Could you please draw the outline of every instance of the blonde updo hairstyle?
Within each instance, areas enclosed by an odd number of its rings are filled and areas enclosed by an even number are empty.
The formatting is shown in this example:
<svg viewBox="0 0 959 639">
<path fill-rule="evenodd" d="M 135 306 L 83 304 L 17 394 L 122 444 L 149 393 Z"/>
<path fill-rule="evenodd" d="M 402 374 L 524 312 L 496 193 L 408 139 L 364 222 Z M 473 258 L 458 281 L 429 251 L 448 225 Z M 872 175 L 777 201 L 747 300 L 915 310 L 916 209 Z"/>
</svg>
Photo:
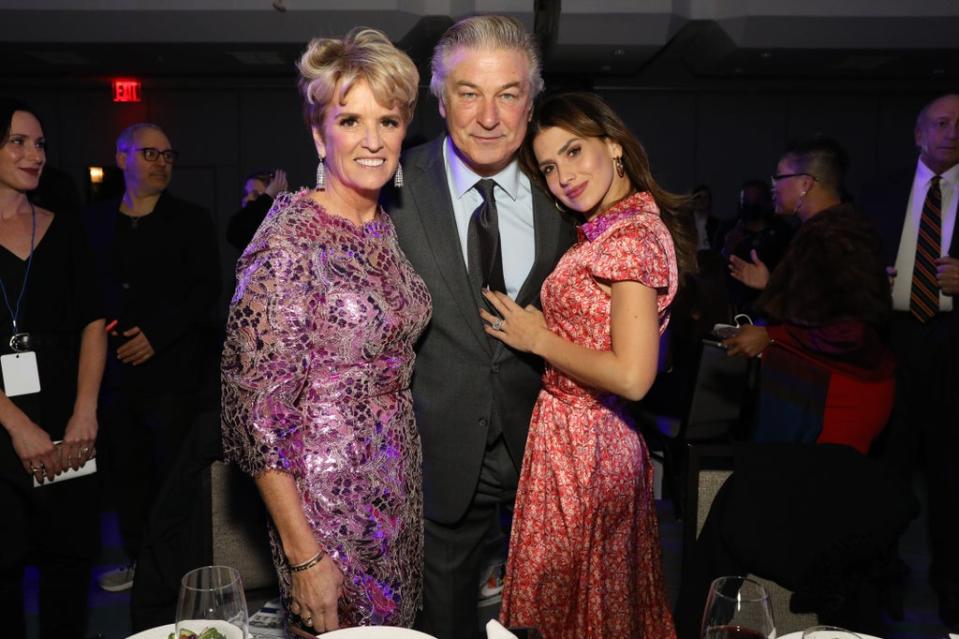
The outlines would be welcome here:
<svg viewBox="0 0 959 639">
<path fill-rule="evenodd" d="M 343 38 L 316 38 L 311 41 L 297 64 L 300 75 L 299 86 L 304 102 L 304 118 L 310 128 L 321 128 L 326 109 L 334 98 L 339 83 L 344 97 L 356 81 L 365 81 L 378 102 L 385 106 L 398 108 L 407 123 L 412 119 L 418 93 L 419 72 L 408 55 L 395 47 L 383 32 L 372 28 L 358 27 L 353 29 Z"/>
</svg>

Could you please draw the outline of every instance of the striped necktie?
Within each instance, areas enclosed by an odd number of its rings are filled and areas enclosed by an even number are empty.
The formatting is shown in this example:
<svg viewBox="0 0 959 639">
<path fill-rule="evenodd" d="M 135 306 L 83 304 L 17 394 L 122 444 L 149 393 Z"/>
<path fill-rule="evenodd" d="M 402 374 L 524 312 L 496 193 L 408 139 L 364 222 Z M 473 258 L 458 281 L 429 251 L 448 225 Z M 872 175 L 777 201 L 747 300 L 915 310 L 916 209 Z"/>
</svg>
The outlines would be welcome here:
<svg viewBox="0 0 959 639">
<path fill-rule="evenodd" d="M 935 260 L 939 258 L 941 253 L 941 190 L 940 186 L 941 176 L 935 175 L 932 179 L 923 204 L 918 234 L 910 300 L 910 312 L 919 321 L 925 323 L 937 313 L 939 308 L 939 288 L 937 280 Z"/>
</svg>

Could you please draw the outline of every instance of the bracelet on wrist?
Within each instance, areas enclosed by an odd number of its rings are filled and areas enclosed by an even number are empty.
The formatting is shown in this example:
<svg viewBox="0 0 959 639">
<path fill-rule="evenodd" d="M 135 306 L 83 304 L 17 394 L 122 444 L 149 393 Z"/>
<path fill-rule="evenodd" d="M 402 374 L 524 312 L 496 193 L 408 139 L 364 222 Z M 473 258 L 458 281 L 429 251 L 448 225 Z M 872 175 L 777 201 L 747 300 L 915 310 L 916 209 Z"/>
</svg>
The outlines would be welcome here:
<svg viewBox="0 0 959 639">
<path fill-rule="evenodd" d="M 304 562 L 297 564 L 289 564 L 289 570 L 294 573 L 305 571 L 319 563 L 325 555 L 324 551 L 319 551 L 317 554 Z"/>
</svg>

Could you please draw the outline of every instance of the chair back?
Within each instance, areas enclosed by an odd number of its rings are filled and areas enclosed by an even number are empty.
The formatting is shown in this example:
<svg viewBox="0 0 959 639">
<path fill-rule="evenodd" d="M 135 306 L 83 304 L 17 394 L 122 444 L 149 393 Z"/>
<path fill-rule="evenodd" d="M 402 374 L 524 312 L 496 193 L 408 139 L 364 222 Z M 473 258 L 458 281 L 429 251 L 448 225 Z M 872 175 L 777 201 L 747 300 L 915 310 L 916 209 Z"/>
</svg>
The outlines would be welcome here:
<svg viewBox="0 0 959 639">
<path fill-rule="evenodd" d="M 692 550 L 701 532 L 716 495 L 732 474 L 735 463 L 733 446 L 690 445 L 688 455 L 688 479 L 683 537 L 683 575 L 691 574 L 686 558 L 692 556 Z M 813 613 L 794 614 L 789 608 L 793 592 L 775 582 L 750 573 L 749 577 L 759 582 L 765 589 L 769 596 L 778 636 L 804 629 L 818 624 L 818 616 Z"/>
<path fill-rule="evenodd" d="M 244 587 L 247 591 L 265 588 L 277 589 L 277 579 L 272 560 L 267 530 L 268 516 L 260 496 L 251 478 L 232 465 L 216 462 L 210 466 L 213 564 L 232 566 L 240 572 Z"/>
<path fill-rule="evenodd" d="M 687 482 L 683 539 L 683 562 L 685 567 L 688 556 L 692 557 L 692 549 L 701 532 L 714 499 L 733 471 L 734 465 L 734 447 L 727 445 L 687 445 Z M 683 573 L 688 572 L 684 566 Z"/>
<path fill-rule="evenodd" d="M 744 358 L 727 356 L 725 349 L 710 340 L 704 340 L 694 387 L 687 416 L 677 437 L 686 441 L 704 441 L 725 436 L 739 423 L 748 380 L 749 360 Z"/>
</svg>

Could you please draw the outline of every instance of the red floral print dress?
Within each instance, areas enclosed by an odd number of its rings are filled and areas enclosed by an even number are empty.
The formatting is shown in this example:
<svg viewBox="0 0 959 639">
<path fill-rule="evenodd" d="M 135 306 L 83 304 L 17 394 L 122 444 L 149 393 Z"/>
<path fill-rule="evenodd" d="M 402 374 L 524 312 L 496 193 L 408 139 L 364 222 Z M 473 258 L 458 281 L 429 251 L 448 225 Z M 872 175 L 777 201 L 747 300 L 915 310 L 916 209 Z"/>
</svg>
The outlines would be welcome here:
<svg viewBox="0 0 959 639">
<path fill-rule="evenodd" d="M 518 488 L 501 615 L 505 625 L 537 627 L 546 639 L 595 639 L 672 638 L 676 636 L 664 589 L 658 528 L 653 495 L 653 470 L 643 438 L 622 409 L 621 398 L 582 385 L 547 365 L 542 390 L 535 405 Z M 547 326 L 556 334 L 589 349 L 611 350 L 610 297 L 595 282 L 637 281 L 656 290 L 660 333 L 668 322 L 667 309 L 677 290 L 677 265 L 673 243 L 650 194 L 636 193 L 580 227 L 579 240 L 564 256 L 544 284 L 541 298 Z"/>
</svg>

